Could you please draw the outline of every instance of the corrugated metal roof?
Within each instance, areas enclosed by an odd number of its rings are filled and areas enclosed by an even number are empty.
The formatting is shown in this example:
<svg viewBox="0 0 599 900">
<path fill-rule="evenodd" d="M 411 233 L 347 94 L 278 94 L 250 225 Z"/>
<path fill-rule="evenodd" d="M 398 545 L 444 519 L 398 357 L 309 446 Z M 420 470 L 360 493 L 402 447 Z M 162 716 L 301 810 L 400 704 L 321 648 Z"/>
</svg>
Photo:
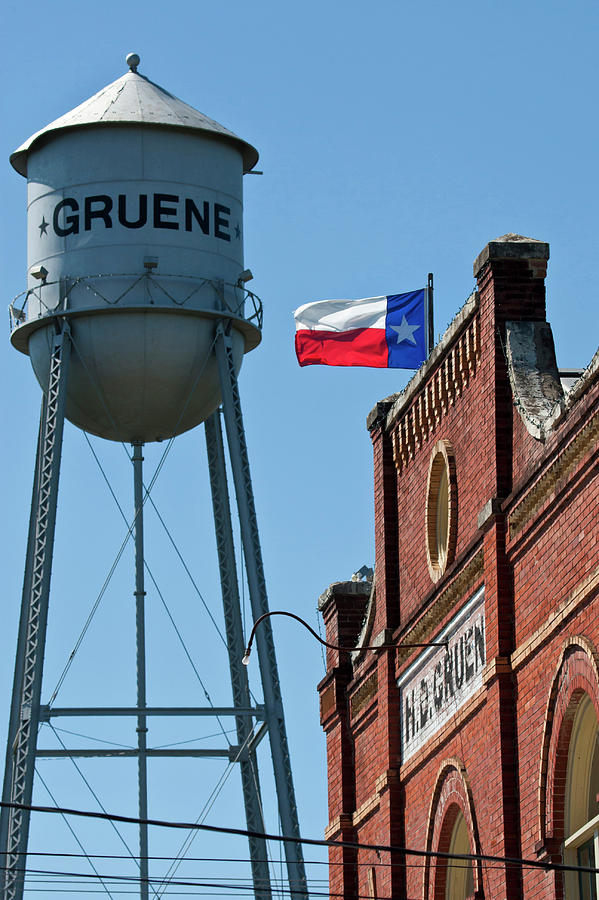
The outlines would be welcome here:
<svg viewBox="0 0 599 900">
<path fill-rule="evenodd" d="M 137 72 L 135 66 L 130 71 L 69 112 L 49 124 L 34 134 L 11 155 L 10 160 L 14 168 L 21 174 L 26 176 L 28 153 L 37 142 L 54 132 L 95 125 L 138 124 L 153 126 L 166 126 L 208 133 L 235 144 L 242 153 L 245 171 L 251 170 L 258 162 L 258 153 L 255 148 L 221 125 L 193 108 Z"/>
</svg>

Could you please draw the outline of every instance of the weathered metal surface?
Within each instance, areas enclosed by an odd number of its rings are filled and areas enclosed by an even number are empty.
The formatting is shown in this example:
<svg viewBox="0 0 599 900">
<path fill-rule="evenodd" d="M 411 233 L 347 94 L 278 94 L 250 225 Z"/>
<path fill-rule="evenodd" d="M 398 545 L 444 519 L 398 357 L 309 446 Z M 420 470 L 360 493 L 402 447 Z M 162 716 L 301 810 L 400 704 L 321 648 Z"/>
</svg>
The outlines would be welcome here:
<svg viewBox="0 0 599 900">
<path fill-rule="evenodd" d="M 168 92 L 136 71 L 131 70 L 73 109 L 30 136 L 11 156 L 11 163 L 20 174 L 27 175 L 28 154 L 34 146 L 52 134 L 68 129 L 81 128 L 92 125 L 138 124 L 176 128 L 199 132 L 229 141 L 240 149 L 243 156 L 245 172 L 251 170 L 258 162 L 258 152 L 248 143 L 226 128 Z"/>
</svg>

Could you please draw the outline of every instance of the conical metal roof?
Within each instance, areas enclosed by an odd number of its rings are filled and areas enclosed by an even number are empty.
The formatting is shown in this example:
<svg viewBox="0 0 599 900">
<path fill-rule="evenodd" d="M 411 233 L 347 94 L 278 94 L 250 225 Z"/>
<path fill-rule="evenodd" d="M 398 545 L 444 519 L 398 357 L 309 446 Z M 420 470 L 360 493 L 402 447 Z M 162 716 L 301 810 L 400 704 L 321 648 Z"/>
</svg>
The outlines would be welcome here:
<svg viewBox="0 0 599 900">
<path fill-rule="evenodd" d="M 69 112 L 49 124 L 33 135 L 11 154 L 10 162 L 19 173 L 26 176 L 28 153 L 36 144 L 54 133 L 68 129 L 102 125 L 138 124 L 159 127 L 164 126 L 201 132 L 227 141 L 235 145 L 242 154 L 245 172 L 250 171 L 258 162 L 258 153 L 255 148 L 221 125 L 193 108 L 137 72 L 139 57 L 131 53 L 126 59 L 130 66 L 130 71 Z"/>
</svg>

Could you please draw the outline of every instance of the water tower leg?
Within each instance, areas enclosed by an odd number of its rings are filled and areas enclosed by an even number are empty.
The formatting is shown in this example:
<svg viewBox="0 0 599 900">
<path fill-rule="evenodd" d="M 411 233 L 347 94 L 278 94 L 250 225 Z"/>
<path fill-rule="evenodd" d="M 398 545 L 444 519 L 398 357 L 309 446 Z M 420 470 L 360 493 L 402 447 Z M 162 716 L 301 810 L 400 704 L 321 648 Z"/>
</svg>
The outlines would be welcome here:
<svg viewBox="0 0 599 900">
<path fill-rule="evenodd" d="M 46 415 L 46 399 L 44 394 L 42 399 L 32 494 L 22 597 L 13 682 L 13 688 L 10 712 L 2 798 L 3 803 L 9 803 L 11 798 L 13 763 L 13 746 L 18 730 L 27 629 L 29 613 L 28 599 L 30 590 L 33 559 L 33 553 L 39 489 L 39 477 L 44 423 Z M 8 809 L 4 808 L 0 811 L 0 851 L 3 859 L 5 855 L 10 814 Z"/>
<path fill-rule="evenodd" d="M 252 611 L 255 620 L 269 610 L 258 529 L 238 386 L 234 365 L 232 341 L 220 322 L 217 328 L 215 350 L 218 366 L 226 431 L 236 496 Z M 267 618 L 256 632 L 256 640 L 263 691 L 279 811 L 283 833 L 291 837 L 300 837 L 297 811 L 272 629 Z M 299 841 L 284 843 L 290 891 L 293 898 L 308 898 L 302 848 Z"/>
<path fill-rule="evenodd" d="M 139 807 L 140 893 L 141 900 L 148 900 L 149 894 L 148 840 L 147 759 L 147 718 L 144 712 L 147 706 L 146 691 L 145 613 L 145 593 L 143 507 L 143 444 L 135 441 L 132 445 L 133 450 L 134 492 L 135 521 L 134 525 L 135 547 L 135 591 L 136 613 L 136 653 L 137 693 L 138 779 Z"/>
<path fill-rule="evenodd" d="M 237 571 L 235 561 L 235 553 L 222 431 L 219 412 L 215 412 L 205 423 L 206 442 L 215 526 L 230 673 L 234 707 L 247 709 L 251 704 L 247 670 L 241 661 L 244 651 L 244 643 Z M 244 749 L 239 759 L 247 830 L 258 832 L 265 831 L 262 815 L 256 751 L 249 746 L 252 734 L 252 724 L 247 716 L 235 716 L 238 745 Z M 272 900 L 266 842 L 262 838 L 249 837 L 249 844 L 255 900 Z"/>
<path fill-rule="evenodd" d="M 3 795 L 11 803 L 29 806 L 32 799 L 49 596 L 64 419 L 70 341 L 67 326 L 55 334 L 51 353 L 47 394 L 42 403 L 42 408 L 23 591 L 19 634 L 7 748 L 7 758 Z M 30 814 L 28 810 L 3 808 L 0 823 L 1 851 L 5 853 L 4 900 L 21 900 L 23 893 Z"/>
</svg>

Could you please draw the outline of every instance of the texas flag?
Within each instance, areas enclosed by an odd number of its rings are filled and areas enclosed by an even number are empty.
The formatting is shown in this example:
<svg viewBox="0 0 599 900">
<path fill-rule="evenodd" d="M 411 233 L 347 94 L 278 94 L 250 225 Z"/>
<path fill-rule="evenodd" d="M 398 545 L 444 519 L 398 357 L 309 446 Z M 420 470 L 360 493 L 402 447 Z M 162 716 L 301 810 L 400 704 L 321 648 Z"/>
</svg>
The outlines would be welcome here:
<svg viewBox="0 0 599 900">
<path fill-rule="evenodd" d="M 427 357 L 427 289 L 407 293 L 355 300 L 329 300 L 307 303 L 294 312 L 296 325 L 295 348 L 300 366 L 315 365 L 384 367 L 417 369 Z"/>
</svg>

